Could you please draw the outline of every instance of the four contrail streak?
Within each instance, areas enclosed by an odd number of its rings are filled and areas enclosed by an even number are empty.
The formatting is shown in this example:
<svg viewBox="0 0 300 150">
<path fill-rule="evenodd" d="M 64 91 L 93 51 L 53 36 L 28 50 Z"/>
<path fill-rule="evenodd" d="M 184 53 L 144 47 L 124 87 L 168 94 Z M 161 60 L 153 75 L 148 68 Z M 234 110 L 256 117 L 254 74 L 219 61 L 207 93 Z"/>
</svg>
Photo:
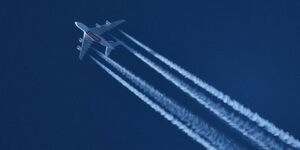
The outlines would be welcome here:
<svg viewBox="0 0 300 150">
<path fill-rule="evenodd" d="M 232 107 L 232 108 L 248 118 L 252 121 L 257 123 L 258 126 L 263 128 L 267 131 L 273 135 L 278 137 L 281 140 L 287 144 L 288 144 L 296 148 L 300 148 L 300 141 L 295 138 L 287 132 L 284 131 L 275 126 L 274 124 L 263 118 L 256 113 L 252 112 L 250 109 L 245 107 L 241 104 L 236 101 L 236 100 L 232 99 L 227 95 L 226 95 L 212 86 L 208 84 L 194 75 L 184 69 L 166 58 L 140 42 L 131 36 L 126 33 L 122 31 L 120 32 L 124 34 L 124 35 L 151 54 L 170 67 L 178 72 L 186 78 L 192 81 L 197 85 L 221 100 L 228 105 Z"/>
<path fill-rule="evenodd" d="M 131 80 L 134 84 L 140 88 L 146 93 L 147 93 L 159 103 L 172 114 L 174 115 L 180 120 L 187 124 L 188 128 L 189 127 L 195 132 L 201 136 L 206 138 L 210 143 L 218 149 L 242 149 L 236 145 L 222 135 L 218 133 L 215 129 L 211 127 L 206 123 L 198 117 L 197 117 L 190 112 L 184 108 L 175 103 L 174 100 L 171 99 L 166 96 L 147 83 L 143 80 L 138 77 L 125 68 L 123 67 L 113 60 L 105 56 L 101 53 L 97 51 L 98 55 L 106 61 L 115 68 L 126 77 Z"/>
<path fill-rule="evenodd" d="M 249 121 L 243 120 L 243 119 L 228 111 L 224 108 L 210 100 L 206 96 L 192 88 L 187 84 L 167 71 L 145 57 L 127 45 L 125 43 L 121 42 L 122 45 L 141 60 L 147 64 L 153 69 L 157 71 L 159 73 L 164 77 L 190 96 L 196 100 L 201 104 L 227 123 L 232 127 L 247 137 L 259 146 L 264 149 L 288 149 L 282 144 L 278 143 L 271 137 L 266 135 L 265 133 L 261 132 L 259 128 L 255 126 L 251 126 Z"/>
<path fill-rule="evenodd" d="M 119 76 L 106 67 L 101 63 L 91 56 L 90 56 L 96 63 L 97 64 L 115 79 L 119 82 L 143 101 L 147 104 L 153 109 L 159 113 L 165 118 L 168 120 L 193 139 L 202 145 L 207 149 L 212 150 L 217 150 L 211 144 L 196 134 L 190 129 L 180 121 L 178 120 L 172 115 L 165 111 L 165 110 L 155 103 L 142 93 L 128 83 Z"/>
</svg>

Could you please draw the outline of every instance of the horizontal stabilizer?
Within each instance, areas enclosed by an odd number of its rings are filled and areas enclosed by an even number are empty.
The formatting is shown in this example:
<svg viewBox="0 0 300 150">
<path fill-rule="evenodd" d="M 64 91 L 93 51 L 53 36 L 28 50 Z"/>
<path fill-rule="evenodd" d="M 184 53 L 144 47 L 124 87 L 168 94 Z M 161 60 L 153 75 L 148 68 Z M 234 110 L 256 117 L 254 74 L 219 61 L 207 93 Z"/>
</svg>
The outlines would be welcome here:
<svg viewBox="0 0 300 150">
<path fill-rule="evenodd" d="M 112 49 L 113 48 L 106 47 L 105 54 L 107 56 L 111 53 Z"/>
<path fill-rule="evenodd" d="M 121 44 L 119 41 L 113 42 L 115 41 L 109 41 L 109 44 L 113 47 L 115 48 L 116 47 Z"/>
</svg>

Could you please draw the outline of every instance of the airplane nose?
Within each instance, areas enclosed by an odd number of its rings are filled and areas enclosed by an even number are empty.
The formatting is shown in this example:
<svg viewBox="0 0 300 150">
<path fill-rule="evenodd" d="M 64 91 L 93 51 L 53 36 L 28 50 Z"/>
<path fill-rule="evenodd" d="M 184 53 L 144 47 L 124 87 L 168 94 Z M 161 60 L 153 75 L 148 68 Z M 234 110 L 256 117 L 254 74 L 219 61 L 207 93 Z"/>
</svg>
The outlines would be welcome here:
<svg viewBox="0 0 300 150">
<path fill-rule="evenodd" d="M 78 23 L 76 20 L 75 23 L 76 27 Z"/>
</svg>

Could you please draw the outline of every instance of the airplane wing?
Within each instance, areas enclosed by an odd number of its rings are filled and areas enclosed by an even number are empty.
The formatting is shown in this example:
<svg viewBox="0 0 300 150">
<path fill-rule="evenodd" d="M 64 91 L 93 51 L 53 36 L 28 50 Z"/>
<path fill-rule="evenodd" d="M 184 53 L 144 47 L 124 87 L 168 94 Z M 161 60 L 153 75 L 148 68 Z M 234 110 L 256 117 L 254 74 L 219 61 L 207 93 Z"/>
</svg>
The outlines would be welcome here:
<svg viewBox="0 0 300 150">
<path fill-rule="evenodd" d="M 85 55 L 87 52 L 89 48 L 92 43 L 92 40 L 86 36 L 86 33 L 85 35 L 84 33 L 83 38 L 82 44 L 79 56 L 79 59 L 82 60 L 82 59 Z"/>
<path fill-rule="evenodd" d="M 111 22 L 111 23 L 107 21 L 105 22 L 107 23 L 101 26 L 97 26 L 90 29 L 92 32 L 98 35 L 104 34 L 103 33 L 108 31 L 112 29 L 125 22 L 125 20 L 119 20 L 117 21 Z"/>
</svg>

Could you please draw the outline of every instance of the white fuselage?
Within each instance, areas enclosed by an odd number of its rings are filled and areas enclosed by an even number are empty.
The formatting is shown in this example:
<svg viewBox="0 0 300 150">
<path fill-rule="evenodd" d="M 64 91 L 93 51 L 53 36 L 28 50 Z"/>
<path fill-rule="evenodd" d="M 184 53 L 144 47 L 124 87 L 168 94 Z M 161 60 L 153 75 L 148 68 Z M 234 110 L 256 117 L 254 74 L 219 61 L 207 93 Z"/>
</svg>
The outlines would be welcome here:
<svg viewBox="0 0 300 150">
<path fill-rule="evenodd" d="M 84 34 L 95 42 L 96 42 L 106 47 L 111 47 L 109 48 L 113 47 L 103 38 L 99 35 L 95 34 L 89 30 L 89 27 L 88 27 L 82 23 L 80 22 L 75 22 L 75 24 L 78 28 L 84 32 Z"/>
</svg>

